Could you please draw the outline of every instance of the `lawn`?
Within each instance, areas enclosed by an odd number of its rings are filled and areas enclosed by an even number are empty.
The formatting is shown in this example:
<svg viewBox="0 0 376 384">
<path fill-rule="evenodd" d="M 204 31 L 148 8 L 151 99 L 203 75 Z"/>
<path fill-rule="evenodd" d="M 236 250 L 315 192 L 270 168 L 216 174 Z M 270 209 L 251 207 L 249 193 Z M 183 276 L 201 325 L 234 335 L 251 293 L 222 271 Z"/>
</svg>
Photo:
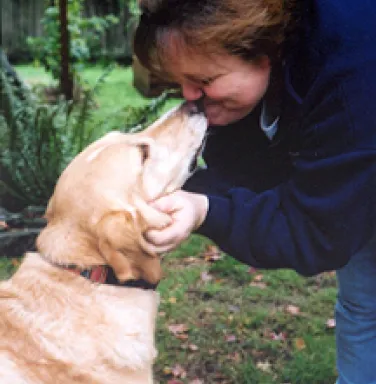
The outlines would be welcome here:
<svg viewBox="0 0 376 384">
<path fill-rule="evenodd" d="M 223 253 L 214 245 L 200 236 L 194 235 L 178 249 L 163 258 L 164 278 L 158 287 L 161 297 L 156 336 L 159 354 L 155 367 L 156 378 L 160 384 L 210 384 L 214 383 L 229 384 L 333 384 L 336 378 L 334 332 L 332 321 L 336 292 L 336 282 L 334 273 L 327 273 L 311 278 L 304 278 L 289 270 L 269 271 L 255 270 L 239 263 Z M 141 97 L 132 87 L 132 75 L 130 69 L 117 67 L 111 73 L 98 91 L 96 98 L 97 109 L 94 116 L 113 125 L 121 124 L 127 105 L 143 105 L 149 101 Z M 31 83 L 49 82 L 49 77 L 39 68 L 21 66 L 16 68 L 22 77 Z M 0 279 L 8 276 L 15 270 L 18 260 L 4 260 L 0 261 Z M 85 70 L 85 77 L 92 85 L 103 70 L 97 66 Z M 172 100 L 167 107 L 177 102 Z"/>
</svg>

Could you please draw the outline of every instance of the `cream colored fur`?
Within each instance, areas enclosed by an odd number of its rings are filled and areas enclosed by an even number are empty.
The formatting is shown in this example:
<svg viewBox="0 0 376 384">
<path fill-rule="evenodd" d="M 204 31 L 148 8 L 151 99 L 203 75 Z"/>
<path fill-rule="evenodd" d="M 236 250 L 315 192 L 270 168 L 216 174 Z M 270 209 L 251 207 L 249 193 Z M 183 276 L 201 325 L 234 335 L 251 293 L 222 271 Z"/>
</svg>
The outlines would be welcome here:
<svg viewBox="0 0 376 384">
<path fill-rule="evenodd" d="M 152 365 L 157 353 L 154 344 L 154 330 L 159 298 L 156 291 L 97 284 L 56 265 L 75 264 L 87 269 L 95 265 L 109 264 L 120 280 L 143 279 L 155 284 L 161 277 L 160 261 L 155 249 L 147 244 L 142 233 L 150 227 L 162 227 L 169 224 L 170 217 L 151 208 L 147 202 L 179 188 L 190 174 L 189 165 L 195 157 L 205 135 L 206 118 L 191 105 L 185 104 L 166 115 L 146 130 L 136 134 L 110 133 L 91 145 L 75 158 L 60 177 L 46 212 L 48 223 L 37 240 L 38 253 L 27 253 L 19 269 L 11 279 L 0 284 L 0 384 L 153 384 Z"/>
</svg>

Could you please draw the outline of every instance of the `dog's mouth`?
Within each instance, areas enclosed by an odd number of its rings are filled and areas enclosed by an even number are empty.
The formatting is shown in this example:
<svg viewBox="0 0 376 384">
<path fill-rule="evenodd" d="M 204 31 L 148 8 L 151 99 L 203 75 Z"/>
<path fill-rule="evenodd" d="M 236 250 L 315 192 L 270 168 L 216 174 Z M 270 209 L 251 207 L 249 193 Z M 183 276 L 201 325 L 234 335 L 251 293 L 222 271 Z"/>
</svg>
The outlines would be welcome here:
<svg viewBox="0 0 376 384">
<path fill-rule="evenodd" d="M 202 155 L 205 147 L 206 141 L 206 135 L 197 150 L 189 166 L 189 173 L 192 174 L 198 170 L 206 169 L 207 167 Z"/>
</svg>

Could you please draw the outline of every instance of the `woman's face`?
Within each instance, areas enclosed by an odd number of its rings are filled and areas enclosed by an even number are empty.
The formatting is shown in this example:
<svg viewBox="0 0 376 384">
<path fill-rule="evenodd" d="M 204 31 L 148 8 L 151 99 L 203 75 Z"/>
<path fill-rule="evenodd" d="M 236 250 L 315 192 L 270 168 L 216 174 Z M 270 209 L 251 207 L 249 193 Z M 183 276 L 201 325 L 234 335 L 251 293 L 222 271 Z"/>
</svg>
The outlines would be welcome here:
<svg viewBox="0 0 376 384">
<path fill-rule="evenodd" d="M 180 84 L 183 96 L 186 100 L 195 101 L 202 97 L 206 115 L 211 125 L 226 125 L 244 117 L 253 110 L 265 94 L 269 84 L 271 68 L 269 59 L 265 55 L 254 62 L 247 62 L 236 56 L 226 54 L 206 56 L 197 54 L 185 54 L 175 56 L 173 63 L 170 67 L 170 71 L 175 81 Z"/>
</svg>

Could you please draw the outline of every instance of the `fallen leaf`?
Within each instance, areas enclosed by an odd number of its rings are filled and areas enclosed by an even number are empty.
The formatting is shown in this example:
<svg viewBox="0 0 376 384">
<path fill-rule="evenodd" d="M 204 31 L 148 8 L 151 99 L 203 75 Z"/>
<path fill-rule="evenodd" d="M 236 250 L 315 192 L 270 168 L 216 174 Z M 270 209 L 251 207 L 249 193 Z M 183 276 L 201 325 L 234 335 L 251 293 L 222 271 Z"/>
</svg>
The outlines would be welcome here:
<svg viewBox="0 0 376 384">
<path fill-rule="evenodd" d="M 168 326 L 168 330 L 174 335 L 176 336 L 180 336 L 185 333 L 188 332 L 189 328 L 186 324 L 172 324 Z"/>
<path fill-rule="evenodd" d="M 202 256 L 205 260 L 205 261 L 210 262 L 221 260 L 223 258 L 221 250 L 216 246 L 214 245 L 208 245 Z"/>
<path fill-rule="evenodd" d="M 172 369 L 171 371 L 172 375 L 176 378 L 186 378 L 187 374 L 186 370 L 179 364 L 176 364 Z"/>
<path fill-rule="evenodd" d="M 261 371 L 266 372 L 270 371 L 271 367 L 271 365 L 269 361 L 260 362 L 262 361 L 258 362 L 257 361 L 256 367 L 261 370 Z"/>
<path fill-rule="evenodd" d="M 218 381 L 221 380 L 220 383 L 226 384 L 228 383 L 227 381 L 223 383 L 222 379 L 223 380 L 226 379 L 225 375 L 221 373 L 217 373 L 214 375 L 214 379 Z"/>
<path fill-rule="evenodd" d="M 172 371 L 171 367 L 166 366 L 166 367 L 163 368 L 163 373 L 166 375 L 170 375 Z"/>
<path fill-rule="evenodd" d="M 240 307 L 238 306 L 233 305 L 229 305 L 228 308 L 229 312 L 236 313 L 238 313 L 240 311 Z"/>
<path fill-rule="evenodd" d="M 229 355 L 228 356 L 229 359 L 237 363 L 240 363 L 242 359 L 240 354 L 239 352 L 235 352 Z"/>
<path fill-rule="evenodd" d="M 189 344 L 188 347 L 189 350 L 192 351 L 198 351 L 199 349 L 199 347 L 197 345 L 193 344 Z"/>
<path fill-rule="evenodd" d="M 326 323 L 327 328 L 331 329 L 336 327 L 336 322 L 334 318 L 330 318 L 332 319 L 328 319 Z"/>
<path fill-rule="evenodd" d="M 168 302 L 172 304 L 176 304 L 177 300 L 176 297 L 170 297 L 168 300 Z"/>
<path fill-rule="evenodd" d="M 278 333 L 272 332 L 271 331 L 270 335 L 269 335 L 272 340 L 279 341 L 285 341 L 286 339 L 286 334 L 283 332 Z"/>
<path fill-rule="evenodd" d="M 255 287 L 262 289 L 265 289 L 267 287 L 266 283 L 262 282 L 252 282 L 251 281 L 250 286 Z"/>
<path fill-rule="evenodd" d="M 263 275 L 261 274 L 256 275 L 253 279 L 253 281 L 259 282 L 263 280 Z"/>
<path fill-rule="evenodd" d="M 235 335 L 226 335 L 225 338 L 226 342 L 231 343 L 236 341 L 237 339 Z"/>
<path fill-rule="evenodd" d="M 12 257 L 11 262 L 14 267 L 18 267 L 20 264 L 20 260 L 16 259 L 17 258 L 13 258 Z"/>
<path fill-rule="evenodd" d="M 198 258 L 194 256 L 189 256 L 191 257 L 187 257 L 182 260 L 185 264 L 196 264 L 200 262 L 202 262 L 202 261 L 198 259 Z"/>
<path fill-rule="evenodd" d="M 296 306 L 292 305 L 287 305 L 285 309 L 287 313 L 288 313 L 295 316 L 300 314 L 300 308 Z"/>
<path fill-rule="evenodd" d="M 306 346 L 305 342 L 302 338 L 298 338 L 296 339 L 295 340 L 295 346 L 297 350 L 302 350 L 306 348 Z"/>
<path fill-rule="evenodd" d="M 208 273 L 208 272 L 205 271 L 201 273 L 201 277 L 200 275 L 202 281 L 204 282 L 208 282 L 212 280 L 213 280 L 213 276 Z"/>
</svg>

